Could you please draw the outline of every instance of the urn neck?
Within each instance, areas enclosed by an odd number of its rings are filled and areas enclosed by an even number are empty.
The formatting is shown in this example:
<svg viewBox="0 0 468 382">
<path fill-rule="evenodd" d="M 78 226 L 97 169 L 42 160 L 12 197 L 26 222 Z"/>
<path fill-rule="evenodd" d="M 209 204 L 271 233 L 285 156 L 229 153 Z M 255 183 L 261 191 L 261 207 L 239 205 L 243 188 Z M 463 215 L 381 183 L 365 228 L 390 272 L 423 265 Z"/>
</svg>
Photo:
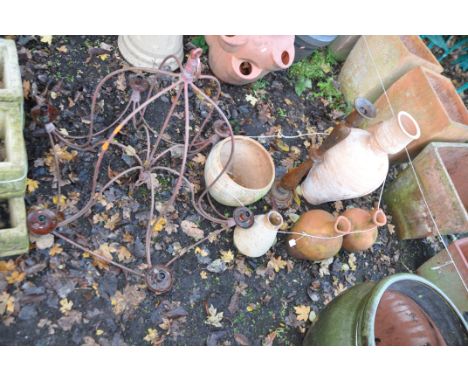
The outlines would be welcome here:
<svg viewBox="0 0 468 382">
<path fill-rule="evenodd" d="M 270 211 L 269 213 L 264 215 L 264 224 L 267 228 L 272 230 L 277 231 L 283 223 L 283 218 L 279 212 L 275 211 Z"/>
<path fill-rule="evenodd" d="M 414 118 L 408 113 L 401 110 L 397 115 L 385 121 L 379 123 L 373 132 L 371 138 L 371 144 L 388 154 L 395 154 L 402 150 L 411 142 L 420 137 L 420 129 L 418 124 Z"/>
</svg>

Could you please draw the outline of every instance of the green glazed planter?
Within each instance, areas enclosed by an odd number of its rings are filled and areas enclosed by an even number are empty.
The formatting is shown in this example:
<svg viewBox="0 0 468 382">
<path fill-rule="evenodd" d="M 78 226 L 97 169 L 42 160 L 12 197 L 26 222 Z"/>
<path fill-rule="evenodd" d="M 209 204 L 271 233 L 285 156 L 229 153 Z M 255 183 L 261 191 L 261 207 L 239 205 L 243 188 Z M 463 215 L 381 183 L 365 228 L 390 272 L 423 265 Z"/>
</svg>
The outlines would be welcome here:
<svg viewBox="0 0 468 382">
<path fill-rule="evenodd" d="M 320 314 L 316 322 L 308 331 L 304 340 L 304 345 L 312 345 L 325 346 L 329 345 L 346 346 L 375 346 L 374 323 L 378 305 L 384 293 L 389 290 L 404 294 L 414 300 L 424 310 L 437 326 L 447 345 L 468 345 L 468 325 L 458 310 L 445 294 L 433 284 L 421 277 L 415 275 L 402 273 L 387 277 L 378 282 L 367 282 L 354 286 L 332 301 Z"/>
</svg>

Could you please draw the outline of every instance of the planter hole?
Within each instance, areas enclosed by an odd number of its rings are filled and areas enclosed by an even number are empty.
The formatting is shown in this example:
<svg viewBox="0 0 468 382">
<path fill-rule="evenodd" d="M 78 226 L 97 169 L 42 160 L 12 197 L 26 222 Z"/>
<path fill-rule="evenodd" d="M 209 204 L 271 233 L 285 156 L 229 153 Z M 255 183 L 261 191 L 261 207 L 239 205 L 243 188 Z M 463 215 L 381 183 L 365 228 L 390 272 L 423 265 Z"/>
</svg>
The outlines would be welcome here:
<svg viewBox="0 0 468 382">
<path fill-rule="evenodd" d="M 5 87 L 4 80 L 4 63 L 2 59 L 0 54 L 0 89 L 3 89 Z"/>
<path fill-rule="evenodd" d="M 335 229 L 337 233 L 343 234 L 347 234 L 350 232 L 351 232 L 352 227 L 351 223 L 349 219 L 343 216 L 339 216 L 336 221 L 335 224 Z"/>
<path fill-rule="evenodd" d="M 1 200 L 0 203 L 0 229 L 4 229 L 11 228 L 10 214 L 9 209 L 8 200 Z"/>
<path fill-rule="evenodd" d="M 288 65 L 290 61 L 290 57 L 288 52 L 287 51 L 283 51 L 281 55 L 281 60 L 284 65 Z"/>
<path fill-rule="evenodd" d="M 3 139 L 0 138 L 0 162 L 3 162 L 7 160 L 6 151 L 5 145 Z"/>
<path fill-rule="evenodd" d="M 247 76 L 251 74 L 252 72 L 252 66 L 249 62 L 245 61 L 240 64 L 239 69 L 242 75 Z"/>
</svg>

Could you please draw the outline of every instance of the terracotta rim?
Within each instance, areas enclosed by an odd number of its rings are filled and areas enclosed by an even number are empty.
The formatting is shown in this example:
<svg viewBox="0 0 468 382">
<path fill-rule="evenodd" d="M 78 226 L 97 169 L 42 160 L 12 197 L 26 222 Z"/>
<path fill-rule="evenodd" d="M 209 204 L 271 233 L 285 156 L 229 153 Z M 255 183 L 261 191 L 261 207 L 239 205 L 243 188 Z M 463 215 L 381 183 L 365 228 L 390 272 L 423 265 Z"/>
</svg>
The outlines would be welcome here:
<svg viewBox="0 0 468 382">
<path fill-rule="evenodd" d="M 283 218 L 281 214 L 279 212 L 275 211 L 270 211 L 267 216 L 270 223 L 271 224 L 275 227 L 280 227 L 283 223 Z"/>
<path fill-rule="evenodd" d="M 351 221 L 347 218 L 344 216 L 338 216 L 338 217 L 335 222 L 334 228 L 337 233 L 342 234 L 348 234 L 351 232 L 352 226 Z"/>
<path fill-rule="evenodd" d="M 404 111 L 400 111 L 398 114 L 398 122 L 402 132 L 407 136 L 412 139 L 417 139 L 420 137 L 421 133 L 419 125 L 415 119 L 408 113 Z"/>
<path fill-rule="evenodd" d="M 379 227 L 386 225 L 387 221 L 387 218 L 385 214 L 382 209 L 377 209 L 379 210 L 375 210 L 372 215 L 372 220 L 375 225 Z"/>
</svg>

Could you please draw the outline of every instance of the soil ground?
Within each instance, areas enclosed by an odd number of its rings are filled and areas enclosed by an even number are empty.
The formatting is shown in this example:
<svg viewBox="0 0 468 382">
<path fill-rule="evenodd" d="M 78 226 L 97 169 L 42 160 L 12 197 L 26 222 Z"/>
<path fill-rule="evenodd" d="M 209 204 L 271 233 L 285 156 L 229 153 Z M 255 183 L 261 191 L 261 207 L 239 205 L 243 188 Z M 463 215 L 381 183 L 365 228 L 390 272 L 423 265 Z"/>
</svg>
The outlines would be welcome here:
<svg viewBox="0 0 468 382">
<path fill-rule="evenodd" d="M 277 243 L 268 254 L 256 259 L 245 258 L 237 253 L 232 241 L 232 231 L 219 235 L 214 242 L 202 244 L 198 254 L 191 251 L 173 265 L 174 285 L 169 293 L 159 296 L 146 289 L 143 280 L 125 274 L 115 267 L 97 263 L 77 248 L 57 239 L 52 249 L 37 249 L 33 243 L 29 254 L 13 258 L 14 266 L 25 278 L 11 283 L 0 272 L 0 293 L 14 298 L 14 308 L 0 317 L 0 345 L 124 345 L 143 345 L 161 343 L 165 345 L 250 344 L 299 345 L 311 321 L 298 319 L 297 309 L 310 308 L 312 321 L 333 298 L 357 283 L 374 280 L 399 272 L 412 272 L 440 249 L 437 239 L 399 241 L 390 224 L 379 230 L 378 240 L 371 250 L 351 255 L 343 250 L 329 263 L 312 263 L 291 258 L 286 251 L 286 235 L 279 235 Z M 73 134 L 84 133 L 88 127 L 92 94 L 99 80 L 109 73 L 126 65 L 118 52 L 116 36 L 54 37 L 50 44 L 37 37 L 16 37 L 25 89 L 25 135 L 29 160 L 29 178 L 39 181 L 37 189 L 26 194 L 27 208 L 40 204 L 52 205 L 52 197 L 56 192 L 47 160 L 50 148 L 48 139 L 30 119 L 30 109 L 36 105 L 34 95 L 46 94 L 47 99 L 61 110 L 56 126 Z M 265 87 L 260 90 L 251 85 L 237 87 L 223 84 L 220 105 L 238 134 L 253 136 L 275 134 L 281 129 L 283 135 L 309 131 L 324 132 L 340 117 L 325 101 L 305 95 L 298 98 L 286 71 L 268 74 L 264 79 Z M 135 268 L 143 263 L 145 228 L 150 193 L 145 187 L 131 188 L 131 182 L 137 179 L 129 177 L 105 193 L 105 202 L 97 204 L 90 214 L 63 230 L 64 234 L 75 237 L 88 248 L 95 249 L 106 243 L 127 248 L 131 255 L 127 265 Z M 67 198 L 66 213 L 71 213 L 88 201 L 96 154 L 79 152 L 76 157 L 61 164 L 66 183 L 63 190 Z M 271 154 L 279 174 L 305 157 L 307 137 L 293 139 L 265 139 L 260 141 Z M 108 125 L 128 101 L 129 93 L 115 77 L 103 89 L 96 123 L 101 126 Z M 178 227 L 171 232 L 165 229 L 153 237 L 153 261 L 157 263 L 169 260 L 178 246 L 187 246 L 195 242 Z M 188 194 L 184 190 L 177 200 L 175 218 L 167 223 L 172 226 L 184 220 L 194 221 L 207 234 L 219 227 L 200 218 L 189 203 Z M 99 182 L 102 186 L 110 173 L 128 168 L 134 161 L 131 156 L 115 151 L 105 160 Z M 371 195 L 339 204 L 330 203 L 319 207 L 334 213 L 352 205 L 369 208 L 379 199 L 380 189 Z M 169 106 L 169 98 L 165 97 L 148 109 L 147 118 L 151 125 L 159 125 Z M 142 153 L 144 132 L 129 129 L 118 138 Z M 173 178 L 159 173 L 158 203 L 169 199 Z M 218 273 L 208 270 L 208 265 L 231 249 L 234 259 L 226 264 L 228 269 Z M 190 161 L 188 171 L 189 179 L 196 185 L 202 184 L 203 163 Z M 290 227 L 294 217 L 311 208 L 303 199 L 283 214 Z M 192 95 L 191 100 L 193 123 L 196 127 L 207 108 Z M 220 328 L 207 323 L 209 306 L 224 314 Z M 271 208 L 268 197 L 251 207 L 256 214 Z M 171 139 L 181 141 L 180 120 L 176 122 L 169 135 Z M 403 165 L 394 165 L 390 170 L 387 182 L 391 182 Z M 167 166 L 180 166 L 177 158 L 165 161 Z M 117 213 L 116 223 L 104 227 L 108 220 Z M 203 56 L 204 74 L 209 72 L 206 55 Z M 185 39 L 186 53 L 190 48 L 190 39 Z M 249 100 L 249 95 L 258 100 L 254 106 Z M 108 53 L 93 49 L 105 47 Z M 332 71 L 339 73 L 339 63 Z M 461 74 L 453 73 L 458 82 Z M 95 219 L 100 213 L 104 220 Z M 231 214 L 231 209 L 220 209 Z"/>
</svg>

